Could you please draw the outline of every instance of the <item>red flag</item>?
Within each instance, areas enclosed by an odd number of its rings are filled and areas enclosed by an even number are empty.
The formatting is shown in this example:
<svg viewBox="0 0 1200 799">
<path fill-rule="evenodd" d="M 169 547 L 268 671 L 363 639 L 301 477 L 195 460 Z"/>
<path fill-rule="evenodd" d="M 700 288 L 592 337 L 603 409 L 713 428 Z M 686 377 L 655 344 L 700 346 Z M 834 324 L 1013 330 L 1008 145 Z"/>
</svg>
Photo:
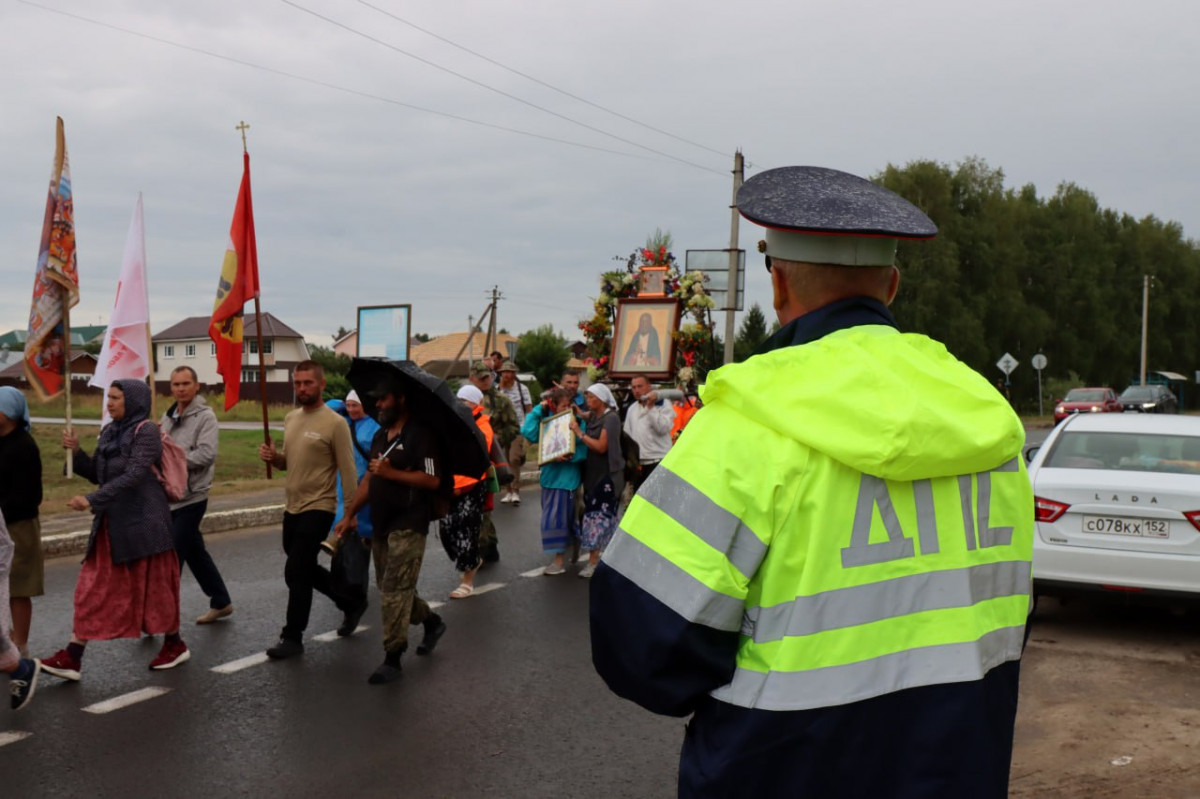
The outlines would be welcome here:
<svg viewBox="0 0 1200 799">
<path fill-rule="evenodd" d="M 70 359 L 70 344 L 65 340 L 64 319 L 68 309 L 79 302 L 79 280 L 77 270 L 71 180 L 62 118 L 57 118 L 56 149 L 49 187 L 24 354 L 24 371 L 33 388 L 43 400 L 57 396 L 67 389 L 64 374 L 65 361 Z"/>
<path fill-rule="evenodd" d="M 243 307 L 246 302 L 259 296 L 257 261 L 251 195 L 249 155 L 244 153 L 244 171 L 231 226 L 229 243 L 225 254 L 209 330 L 210 337 L 216 345 L 218 372 L 223 378 L 225 386 L 225 411 L 230 409 L 239 401 L 243 340 Z"/>
</svg>

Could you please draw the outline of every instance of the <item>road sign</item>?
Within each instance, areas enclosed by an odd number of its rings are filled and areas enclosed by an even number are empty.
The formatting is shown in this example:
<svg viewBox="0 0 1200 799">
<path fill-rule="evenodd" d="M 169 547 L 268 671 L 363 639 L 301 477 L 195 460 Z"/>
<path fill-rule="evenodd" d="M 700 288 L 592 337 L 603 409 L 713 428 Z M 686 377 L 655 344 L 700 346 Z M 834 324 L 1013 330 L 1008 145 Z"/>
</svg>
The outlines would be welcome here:
<svg viewBox="0 0 1200 799">
<path fill-rule="evenodd" d="M 1039 371 L 1045 368 L 1047 364 L 1047 359 L 1042 353 L 1037 353 L 1031 359 L 1031 364 L 1034 369 Z"/>
<path fill-rule="evenodd" d="M 1006 376 L 1009 376 L 1019 363 L 1012 355 L 1006 352 L 997 362 L 996 365 Z"/>
</svg>

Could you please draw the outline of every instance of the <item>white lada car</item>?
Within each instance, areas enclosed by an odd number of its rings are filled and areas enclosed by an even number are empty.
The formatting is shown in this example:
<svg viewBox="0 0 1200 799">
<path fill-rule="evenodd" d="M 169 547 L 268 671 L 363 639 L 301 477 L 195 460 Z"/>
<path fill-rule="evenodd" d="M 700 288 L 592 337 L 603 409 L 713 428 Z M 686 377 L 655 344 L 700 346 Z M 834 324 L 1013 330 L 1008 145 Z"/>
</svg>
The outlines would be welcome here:
<svg viewBox="0 0 1200 799">
<path fill-rule="evenodd" d="M 1053 430 L 1041 447 L 1033 451 L 1028 470 L 1035 496 L 1036 534 L 1034 540 L 1033 575 L 1038 592 L 1052 594 L 1067 587 L 1200 597 L 1200 417 L 1129 414 L 1088 414 L 1071 417 Z"/>
</svg>

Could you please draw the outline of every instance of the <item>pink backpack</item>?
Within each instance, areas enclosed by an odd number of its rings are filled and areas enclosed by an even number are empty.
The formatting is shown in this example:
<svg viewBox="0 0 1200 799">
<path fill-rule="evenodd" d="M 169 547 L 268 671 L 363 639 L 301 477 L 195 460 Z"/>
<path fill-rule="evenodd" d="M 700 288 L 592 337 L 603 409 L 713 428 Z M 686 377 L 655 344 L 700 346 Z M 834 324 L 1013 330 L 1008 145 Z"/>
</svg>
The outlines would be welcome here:
<svg viewBox="0 0 1200 799">
<path fill-rule="evenodd" d="M 167 433 L 159 428 L 162 447 L 160 462 L 153 466 L 155 474 L 163 488 L 169 501 L 174 502 L 182 500 L 188 493 L 188 471 L 186 453 Z M 150 420 L 146 420 L 138 425 L 137 430 L 147 423 L 154 424 Z"/>
</svg>

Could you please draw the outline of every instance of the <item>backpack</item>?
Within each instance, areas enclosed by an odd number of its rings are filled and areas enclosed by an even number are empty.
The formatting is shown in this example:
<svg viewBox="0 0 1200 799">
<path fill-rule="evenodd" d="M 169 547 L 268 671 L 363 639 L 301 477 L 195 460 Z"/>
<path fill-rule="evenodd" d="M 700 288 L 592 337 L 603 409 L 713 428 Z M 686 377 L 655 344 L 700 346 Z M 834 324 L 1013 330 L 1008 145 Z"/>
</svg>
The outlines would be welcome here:
<svg viewBox="0 0 1200 799">
<path fill-rule="evenodd" d="M 170 502 L 177 502 L 183 499 L 189 492 L 187 459 L 184 450 L 164 431 L 159 428 L 162 449 L 159 462 L 152 467 Z M 143 425 L 149 423 L 154 424 L 149 419 L 138 424 L 135 431 L 140 430 Z"/>
</svg>

